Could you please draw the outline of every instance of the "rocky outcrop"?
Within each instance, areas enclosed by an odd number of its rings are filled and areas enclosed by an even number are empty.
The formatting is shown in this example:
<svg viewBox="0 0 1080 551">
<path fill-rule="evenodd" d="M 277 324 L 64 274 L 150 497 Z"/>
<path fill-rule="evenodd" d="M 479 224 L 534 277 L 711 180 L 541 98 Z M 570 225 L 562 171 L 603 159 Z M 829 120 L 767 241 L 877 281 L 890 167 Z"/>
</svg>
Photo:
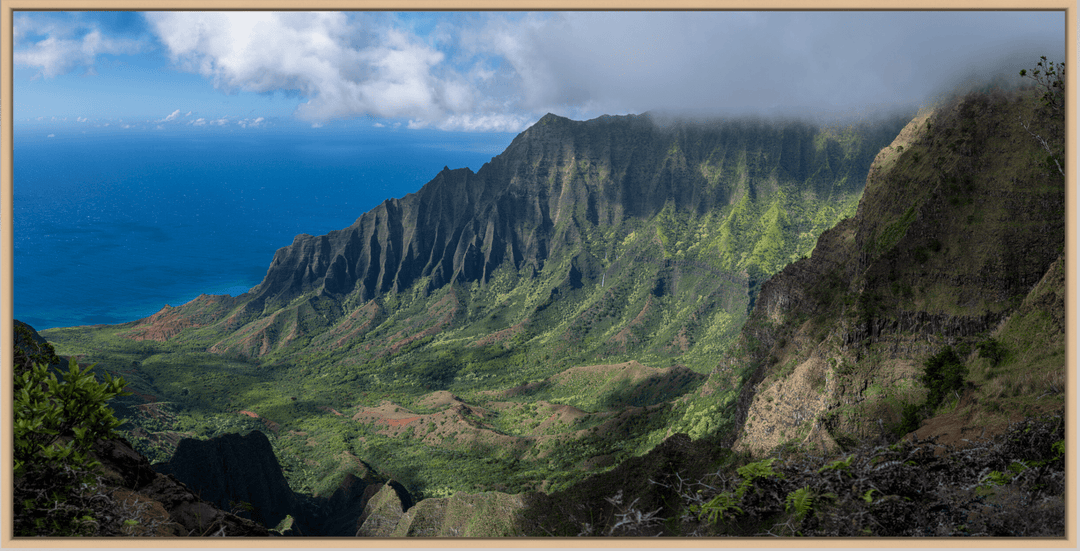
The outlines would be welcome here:
<svg viewBox="0 0 1080 551">
<path fill-rule="evenodd" d="M 246 435 L 227 434 L 207 440 L 184 439 L 178 444 L 174 455 L 169 462 L 154 466 L 159 473 L 171 475 L 182 481 L 205 500 L 227 509 L 234 507 L 241 502 L 251 504 L 252 510 L 239 512 L 268 527 L 274 527 L 289 514 L 299 510 L 298 503 L 286 480 L 267 437 L 262 432 L 254 431 Z"/>
<path fill-rule="evenodd" d="M 356 537 L 390 537 L 394 531 L 405 512 L 413 506 L 412 499 L 404 487 L 394 481 L 389 481 L 385 483 L 369 486 L 368 491 L 370 495 L 361 514 L 356 521 Z"/>
<path fill-rule="evenodd" d="M 389 537 L 503 537 L 521 535 L 518 527 L 517 513 L 526 506 L 523 495 L 512 495 L 499 492 L 487 492 L 476 494 L 458 492 L 447 498 L 432 498 L 424 499 L 408 510 L 400 517 Z"/>
<path fill-rule="evenodd" d="M 134 451 L 129 442 L 122 438 L 99 441 L 92 456 L 103 465 L 105 485 L 112 486 L 111 495 L 131 511 L 139 528 L 153 530 L 143 535 L 167 537 L 210 536 L 266 537 L 271 534 L 264 526 L 226 511 L 207 501 L 174 477 L 156 472 L 145 457 Z"/>
<path fill-rule="evenodd" d="M 268 528 L 277 528 L 285 536 L 316 536 L 347 537 L 362 535 L 386 537 L 397 524 L 397 519 L 414 505 L 413 498 L 401 484 L 381 478 L 364 463 L 359 462 L 354 472 L 346 473 L 336 490 L 330 496 L 311 496 L 297 494 L 290 489 L 267 437 L 262 432 L 254 431 L 246 435 L 227 434 L 206 440 L 184 439 L 178 446 L 174 457 L 167 463 L 155 465 L 156 469 L 182 482 L 206 500 L 219 506 L 235 508 L 239 515 L 249 517 Z"/>
</svg>

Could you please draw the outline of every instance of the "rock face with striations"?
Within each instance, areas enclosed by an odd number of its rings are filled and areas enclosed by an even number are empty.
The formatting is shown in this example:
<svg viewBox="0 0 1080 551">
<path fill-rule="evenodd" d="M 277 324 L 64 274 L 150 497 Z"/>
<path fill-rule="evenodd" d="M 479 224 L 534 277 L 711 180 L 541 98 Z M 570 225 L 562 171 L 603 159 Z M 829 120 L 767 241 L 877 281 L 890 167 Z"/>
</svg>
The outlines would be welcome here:
<svg viewBox="0 0 1080 551">
<path fill-rule="evenodd" d="M 710 184 L 708 175 L 698 168 L 719 145 L 727 149 L 748 138 L 735 123 L 718 131 L 696 126 L 680 127 L 675 154 L 667 148 L 674 132 L 655 125 L 649 116 L 603 117 L 581 123 L 549 114 L 516 138 L 505 151 L 475 173 L 468 169 L 445 169 L 417 193 L 389 200 L 360 217 L 351 227 L 321 236 L 299 235 L 290 246 L 278 250 L 263 282 L 251 291 L 253 306 L 270 309 L 314 289 L 338 298 L 357 291 L 362 301 L 391 290 L 403 290 L 421 278 L 430 278 L 428 286 L 434 289 L 453 281 L 485 281 L 500 264 L 510 261 L 516 269 L 529 264 L 539 270 L 547 258 L 561 247 L 579 240 L 570 216 L 579 208 L 590 223 L 614 226 L 627 218 L 649 218 L 671 202 L 676 210 L 703 212 L 731 201 L 738 190 Z M 812 144 L 817 128 L 794 123 L 779 129 L 752 128 L 750 134 L 758 139 L 776 139 L 768 133 L 780 133 L 783 160 L 778 177 L 809 183 L 825 193 L 844 168 L 838 159 L 829 170 L 809 173 L 816 152 Z"/>
<path fill-rule="evenodd" d="M 919 381 L 925 359 L 948 345 L 958 347 L 966 362 L 980 369 L 978 377 L 985 389 L 971 383 L 959 403 L 971 406 L 958 425 L 987 426 L 993 417 L 974 402 L 992 402 L 991 411 L 1003 411 L 1002 402 L 1022 398 L 1023 383 L 1007 391 L 996 391 L 995 373 L 974 347 L 992 336 L 1018 352 L 1032 350 L 1035 331 L 1003 333 L 1035 287 L 1060 265 L 1065 238 L 1065 186 L 1063 177 L 1047 164 L 1039 144 L 1021 129 L 1017 120 L 1038 121 L 1045 136 L 1061 140 L 1063 125 L 1036 109 L 1028 94 L 974 94 L 916 118 L 874 162 L 856 215 L 823 234 L 810 257 L 793 263 L 765 283 L 735 349 L 705 386 L 705 392 L 727 382 L 724 367 L 751 365 L 737 402 L 735 448 L 762 453 L 793 439 L 803 447 L 837 448 L 837 439 L 851 443 L 887 437 L 899 421 L 903 405 L 919 403 L 926 391 Z M 1029 363 L 1047 371 L 1036 378 L 1048 381 L 1064 376 L 1063 340 L 1045 339 L 1055 344 Z M 936 434 L 950 443 L 968 437 L 958 428 Z M 1038 400 L 1053 402 L 1053 382 Z M 1041 295 L 1061 301 L 1061 295 L 1040 290 Z"/>
<path fill-rule="evenodd" d="M 404 514 L 414 505 L 411 497 L 402 485 L 394 481 L 389 481 L 384 484 L 380 484 L 369 486 L 369 491 L 362 514 L 356 520 L 356 537 L 390 537 Z"/>
</svg>

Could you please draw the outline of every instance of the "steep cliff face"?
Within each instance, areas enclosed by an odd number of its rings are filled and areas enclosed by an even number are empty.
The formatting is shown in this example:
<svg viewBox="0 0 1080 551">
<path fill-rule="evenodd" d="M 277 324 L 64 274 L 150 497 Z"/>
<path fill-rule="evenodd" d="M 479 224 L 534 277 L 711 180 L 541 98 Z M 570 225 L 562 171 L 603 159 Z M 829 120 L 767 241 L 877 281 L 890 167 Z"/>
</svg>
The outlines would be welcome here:
<svg viewBox="0 0 1080 551">
<path fill-rule="evenodd" d="M 133 450 L 130 443 L 121 438 L 98 442 L 93 455 L 103 466 L 105 484 L 114 485 L 111 495 L 114 499 L 121 501 L 131 510 L 136 512 L 131 520 L 137 521 L 136 533 L 140 535 L 161 537 L 216 536 L 265 537 L 271 535 L 263 525 L 237 515 L 205 499 L 174 477 L 155 472 L 146 458 Z"/>
<path fill-rule="evenodd" d="M 1065 238 L 1064 179 L 1045 163 L 1040 145 L 1020 128 L 1018 121 L 1045 120 L 1028 93 L 1007 94 L 974 94 L 915 119 L 875 161 L 856 215 L 821 236 L 811 257 L 792 264 L 763 285 L 753 312 L 740 337 L 738 351 L 750 360 L 737 407 L 737 448 L 763 452 L 789 441 L 829 448 L 888 435 L 898 423 L 902 406 L 919 402 L 926 393 L 919 379 L 925 359 L 949 344 L 959 349 L 970 371 L 968 389 L 953 405 L 967 413 L 950 438 L 970 437 L 970 427 L 996 423 L 1002 426 L 1011 418 L 1005 404 L 1022 402 L 1025 413 L 1051 409 L 1062 400 L 1051 391 L 1034 400 L 1027 393 L 1046 390 L 1036 385 L 990 383 L 996 373 L 1019 367 L 1015 362 L 992 366 L 976 349 L 977 344 L 998 335 L 1033 297 L 1033 287 L 1060 265 Z M 1063 343 L 1052 338 L 1061 328 L 1050 324 L 1054 361 L 1042 362 L 1040 378 L 1049 389 L 1064 373 Z M 1061 311 L 1060 282 L 1054 291 L 1038 294 Z M 1013 337 L 1010 346 L 1018 352 L 1030 348 L 1031 335 Z M 1062 132 L 1062 125 L 1046 122 L 1045 132 Z M 719 372 L 706 387 L 719 385 Z"/>
<path fill-rule="evenodd" d="M 692 125 L 663 129 L 653 124 L 647 116 L 601 118 L 581 123 L 548 114 L 513 141 L 506 151 L 475 173 L 468 169 L 444 170 L 418 193 L 389 200 L 360 217 L 351 227 L 322 236 L 298 235 L 293 244 L 278 251 L 262 284 L 252 290 L 253 302 L 270 309 L 314 289 L 338 298 L 356 292 L 362 302 L 382 293 L 403 289 L 424 277 L 430 290 L 454 281 L 487 281 L 497 267 L 509 261 L 517 271 L 526 263 L 539 271 L 548 257 L 557 254 L 559 248 L 580 243 L 583 223 L 617 227 L 629 218 L 649 218 L 670 202 L 676 210 L 703 213 L 728 202 L 748 188 L 767 188 L 767 170 L 777 179 L 811 183 L 807 187 L 823 193 L 858 189 L 853 183 L 834 184 L 845 168 L 837 143 L 827 143 L 820 152 L 813 149 L 818 129 L 793 123 L 779 128 L 734 124 L 719 129 Z M 722 182 L 708 170 L 733 170 L 723 163 L 746 163 L 746 182 Z M 760 144 L 744 142 L 748 139 L 774 142 L 782 159 L 776 167 L 760 158 L 772 153 Z M 814 175 L 806 173 L 816 154 L 829 157 Z M 742 159 L 723 158 L 731 150 Z"/>
</svg>

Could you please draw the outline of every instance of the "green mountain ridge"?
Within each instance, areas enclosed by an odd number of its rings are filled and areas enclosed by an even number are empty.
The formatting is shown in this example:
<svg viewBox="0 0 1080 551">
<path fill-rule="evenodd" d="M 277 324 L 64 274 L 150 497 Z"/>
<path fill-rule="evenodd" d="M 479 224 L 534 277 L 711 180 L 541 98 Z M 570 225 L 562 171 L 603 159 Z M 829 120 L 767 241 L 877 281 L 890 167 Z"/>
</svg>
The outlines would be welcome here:
<svg viewBox="0 0 1080 551">
<path fill-rule="evenodd" d="M 946 436 L 949 442 L 1002 433 L 1017 416 L 1055 412 L 1064 406 L 1064 185 L 1038 145 L 1016 122 L 1017 117 L 1060 137 L 1064 125 L 1035 105 L 1031 91 L 976 93 L 914 118 L 838 129 L 750 120 L 656 125 L 646 116 L 606 117 L 580 123 L 548 114 L 478 172 L 446 169 L 416 194 L 384 202 L 346 229 L 318 237 L 302 235 L 277 253 L 263 283 L 239 297 L 205 295 L 130 324 L 44 330 L 61 354 L 80 354 L 124 375 L 136 393 L 120 406 L 136 448 L 159 461 L 167 460 L 178 439 L 257 430 L 267 434 L 292 489 L 326 497 L 361 461 L 405 486 L 420 501 L 396 535 L 650 535 L 616 528 L 618 511 L 659 509 L 671 533 L 732 534 L 705 522 L 686 528 L 686 497 L 650 483 L 679 471 L 689 477 L 739 465 L 739 458 L 797 451 L 831 455 L 897 439 L 905 409 L 927 395 L 919 376 L 923 361 L 946 346 L 955 347 L 969 375 L 963 393 L 930 411 L 914 436 Z M 476 501 L 498 512 L 497 534 L 465 526 L 476 518 L 449 513 Z M 391 522 L 367 535 L 391 535 Z M 991 361 L 982 350 L 1004 350 Z"/>
</svg>

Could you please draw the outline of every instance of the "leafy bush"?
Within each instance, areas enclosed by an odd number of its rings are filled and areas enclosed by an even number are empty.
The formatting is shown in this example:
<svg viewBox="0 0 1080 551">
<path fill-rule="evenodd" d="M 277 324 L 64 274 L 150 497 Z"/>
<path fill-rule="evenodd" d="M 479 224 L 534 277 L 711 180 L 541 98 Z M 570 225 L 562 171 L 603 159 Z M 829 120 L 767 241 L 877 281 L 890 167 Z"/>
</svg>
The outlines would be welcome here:
<svg viewBox="0 0 1080 551">
<path fill-rule="evenodd" d="M 37 343 L 29 329 L 17 325 L 13 395 L 14 526 L 16 536 L 104 535 L 100 516 L 110 510 L 108 505 L 115 503 L 101 491 L 95 469 L 100 465 L 88 456 L 98 439 L 116 437 L 115 429 L 120 423 L 106 404 L 113 397 L 126 395 L 124 380 L 106 374 L 103 383 L 96 382 L 92 366 L 81 368 L 74 359 L 70 359 L 67 373 L 58 379 L 47 363 L 58 359 L 50 345 Z"/>
<path fill-rule="evenodd" d="M 964 378 L 967 374 L 967 369 L 952 346 L 947 346 L 938 353 L 927 359 L 924 363 L 924 373 L 920 380 L 927 388 L 929 392 L 925 400 L 920 404 L 909 403 L 904 406 L 899 424 L 893 427 L 892 432 L 898 436 L 912 432 L 918 429 L 925 418 L 951 393 L 963 388 Z"/>
<path fill-rule="evenodd" d="M 919 428 L 923 419 L 923 405 L 915 404 L 906 404 L 903 409 L 900 424 L 895 428 L 894 432 L 899 436 L 915 431 Z"/>
<path fill-rule="evenodd" d="M 981 342 L 976 345 L 980 357 L 989 359 L 993 368 L 999 365 L 1005 358 L 1007 354 L 1007 349 L 1000 342 L 993 338 L 991 338 L 986 341 Z"/>
<path fill-rule="evenodd" d="M 14 377 L 14 475 L 18 477 L 25 472 L 30 463 L 57 464 L 64 463 L 91 468 L 97 465 L 88 459 L 87 455 L 96 439 L 116 436 L 115 428 L 121 425 L 105 402 L 116 396 L 131 395 L 123 390 L 125 383 L 122 378 L 113 379 L 109 374 L 105 374 L 105 383 L 97 383 L 91 365 L 83 370 L 72 357 L 69 362 L 69 370 L 61 382 L 46 364 L 37 364 Z M 61 438 L 73 436 L 64 446 L 58 442 Z"/>
<path fill-rule="evenodd" d="M 925 370 L 924 374 L 921 378 L 921 382 L 928 388 L 929 394 L 926 400 L 926 407 L 933 408 L 940 404 L 948 394 L 962 388 L 967 369 L 951 346 L 946 346 L 943 350 L 926 360 L 924 364 Z"/>
</svg>

